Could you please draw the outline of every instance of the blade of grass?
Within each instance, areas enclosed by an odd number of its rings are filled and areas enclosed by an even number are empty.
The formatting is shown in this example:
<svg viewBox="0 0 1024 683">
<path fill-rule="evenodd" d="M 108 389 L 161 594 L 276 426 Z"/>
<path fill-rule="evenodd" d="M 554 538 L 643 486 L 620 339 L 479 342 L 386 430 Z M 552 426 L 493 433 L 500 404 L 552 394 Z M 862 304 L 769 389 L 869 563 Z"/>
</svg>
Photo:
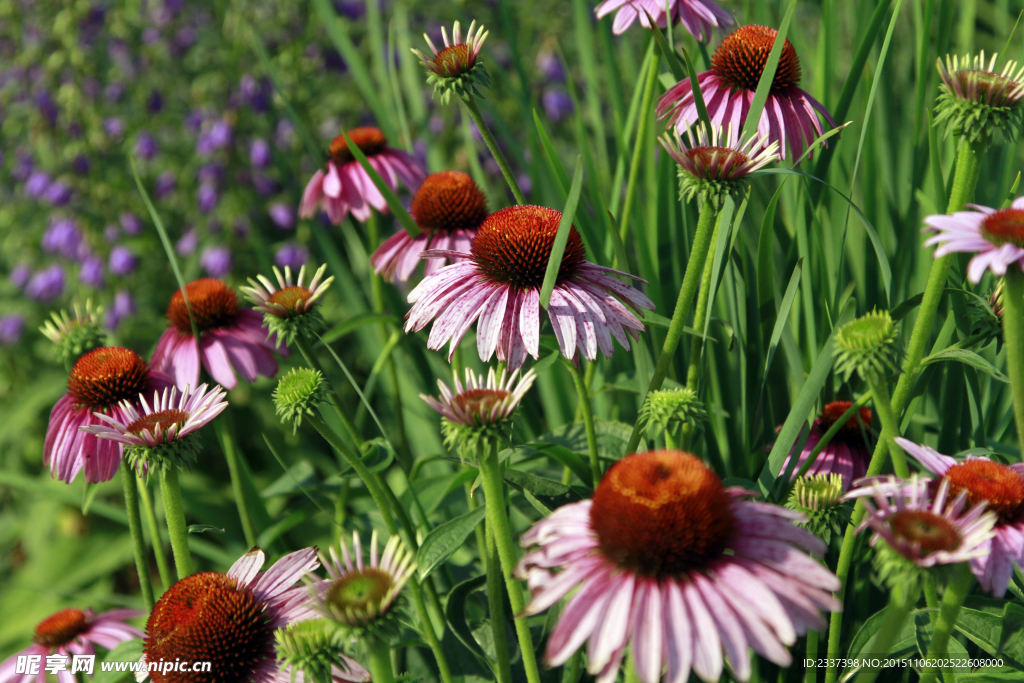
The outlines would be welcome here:
<svg viewBox="0 0 1024 683">
<path fill-rule="evenodd" d="M 681 48 L 683 58 L 689 77 L 695 104 L 700 122 L 704 125 L 706 130 L 711 131 L 711 126 L 710 119 L 699 83 L 696 69 L 688 52 L 683 48 Z"/>
<path fill-rule="evenodd" d="M 380 192 L 398 221 L 411 237 L 419 236 L 421 230 L 406 210 L 397 197 L 372 165 L 359 147 L 353 143 L 345 131 L 341 132 L 346 142 L 348 149 L 360 164 L 369 176 L 371 180 Z"/>
<path fill-rule="evenodd" d="M 578 156 L 576 163 L 573 180 L 549 258 L 540 294 L 540 304 L 547 309 L 559 270 L 582 187 L 583 173 L 582 156 Z"/>
<path fill-rule="evenodd" d="M 755 134 L 759 120 L 766 104 L 769 93 L 778 65 L 792 18 L 797 5 L 797 0 L 791 0 L 779 28 L 767 61 L 757 86 L 755 93 L 740 139 L 745 139 Z"/>
</svg>

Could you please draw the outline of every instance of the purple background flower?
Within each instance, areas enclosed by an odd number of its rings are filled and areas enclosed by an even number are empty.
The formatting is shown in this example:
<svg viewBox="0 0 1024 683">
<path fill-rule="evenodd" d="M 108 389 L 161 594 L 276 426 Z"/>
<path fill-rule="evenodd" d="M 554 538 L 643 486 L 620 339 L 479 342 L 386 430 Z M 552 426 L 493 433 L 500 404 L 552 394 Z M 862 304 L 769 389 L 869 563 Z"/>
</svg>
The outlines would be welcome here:
<svg viewBox="0 0 1024 683">
<path fill-rule="evenodd" d="M 13 346 L 20 340 L 24 332 L 25 322 L 24 317 L 19 314 L 11 314 L 0 317 L 0 346 Z"/>
<path fill-rule="evenodd" d="M 53 264 L 35 273 L 31 277 L 26 288 L 26 294 L 29 298 L 45 304 L 51 304 L 63 294 L 65 285 L 65 275 L 64 268 L 59 264 Z"/>
<path fill-rule="evenodd" d="M 217 278 L 224 276 L 230 272 L 233 264 L 233 260 L 231 252 L 226 246 L 209 246 L 203 250 L 200 260 L 200 264 L 207 275 Z"/>
</svg>

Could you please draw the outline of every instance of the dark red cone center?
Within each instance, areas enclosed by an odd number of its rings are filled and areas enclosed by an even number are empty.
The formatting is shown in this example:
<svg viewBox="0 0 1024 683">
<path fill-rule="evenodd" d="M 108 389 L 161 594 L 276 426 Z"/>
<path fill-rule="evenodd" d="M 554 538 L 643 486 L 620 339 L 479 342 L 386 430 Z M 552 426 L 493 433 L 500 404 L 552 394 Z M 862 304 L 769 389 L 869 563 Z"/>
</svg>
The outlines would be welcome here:
<svg viewBox="0 0 1024 683">
<path fill-rule="evenodd" d="M 148 385 L 148 366 L 144 360 L 132 351 L 119 347 L 102 347 L 93 350 L 80 357 L 71 371 L 68 382 L 68 390 L 77 405 L 96 410 L 106 409 L 125 400 L 135 402 Z"/>
<path fill-rule="evenodd" d="M 191 282 L 186 285 L 188 300 L 199 333 L 209 330 L 232 325 L 236 319 L 238 311 L 238 299 L 234 291 L 219 279 L 203 278 Z M 180 289 L 172 296 L 167 312 L 167 316 L 172 325 L 182 332 L 192 334 L 192 329 L 184 297 Z"/>
<path fill-rule="evenodd" d="M 747 25 L 741 27 L 724 38 L 716 50 L 711 61 L 711 70 L 721 79 L 734 88 L 755 91 L 766 65 L 777 34 L 776 29 L 758 25 Z M 772 83 L 771 89 L 772 93 L 778 93 L 798 84 L 801 76 L 800 64 L 794 48 L 787 38 L 784 45 Z"/>
</svg>

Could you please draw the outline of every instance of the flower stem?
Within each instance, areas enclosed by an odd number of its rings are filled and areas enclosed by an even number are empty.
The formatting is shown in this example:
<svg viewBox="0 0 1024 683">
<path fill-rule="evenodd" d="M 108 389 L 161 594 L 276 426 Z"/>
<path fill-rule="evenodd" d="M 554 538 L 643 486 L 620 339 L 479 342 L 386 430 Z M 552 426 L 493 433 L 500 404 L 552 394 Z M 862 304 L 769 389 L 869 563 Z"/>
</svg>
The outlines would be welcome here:
<svg viewBox="0 0 1024 683">
<path fill-rule="evenodd" d="M 178 579 L 182 579 L 192 574 L 192 566 L 190 553 L 188 545 L 188 535 L 185 519 L 177 467 L 173 464 L 169 464 L 162 472 L 161 483 L 161 493 L 164 503 L 166 520 L 174 558 Z"/>
<path fill-rule="evenodd" d="M 1011 266 L 1003 279 L 1005 290 L 1003 298 L 1003 321 L 1007 371 L 1010 381 L 1014 412 L 1019 437 L 1024 444 L 1024 272 Z"/>
<path fill-rule="evenodd" d="M 147 609 L 152 609 L 154 602 L 154 597 L 146 549 L 143 535 L 139 503 L 138 487 L 134 470 L 129 466 L 127 460 L 122 460 L 121 477 L 123 485 L 125 506 L 128 517 L 129 527 L 135 561 L 144 602 Z"/>
<path fill-rule="evenodd" d="M 819 632 L 815 630 L 809 630 L 806 635 L 805 661 L 814 661 L 817 657 L 819 636 Z M 813 666 L 805 666 L 804 683 L 817 683 L 817 668 Z"/>
<path fill-rule="evenodd" d="M 874 406 L 880 418 L 882 428 L 879 437 L 879 442 L 883 442 L 887 445 L 892 461 L 895 474 L 901 478 L 909 477 L 909 472 L 905 457 L 902 451 L 893 440 L 899 433 L 899 422 L 894 413 L 891 403 L 887 384 L 883 377 L 872 376 L 867 378 L 867 382 L 871 390 L 874 401 Z"/>
<path fill-rule="evenodd" d="M 641 163 L 647 150 L 647 134 L 653 109 L 655 88 L 660 64 L 658 52 L 654 52 L 651 59 L 645 82 L 638 122 L 637 132 L 628 177 L 625 198 L 620 220 L 620 237 L 624 243 L 628 234 L 631 215 Z M 624 268 L 627 264 L 620 264 L 616 267 Z"/>
<path fill-rule="evenodd" d="M 693 329 L 699 333 L 703 334 L 707 319 L 707 313 L 714 259 L 706 257 L 700 284 L 694 317 Z M 704 343 L 704 337 L 694 336 L 691 342 L 686 383 L 686 387 L 698 393 L 698 383 Z M 681 445 L 682 450 L 688 450 L 694 423 L 688 420 L 683 426 L 683 434 Z M 716 220 L 709 246 L 709 254 L 716 248 L 721 220 Z"/>
<path fill-rule="evenodd" d="M 892 414 L 901 417 L 909 401 L 911 389 L 917 376 L 938 307 L 956 254 L 949 254 L 934 261 L 907 349 L 901 374 L 891 400 Z M 947 213 L 959 212 L 973 198 L 980 170 L 980 161 L 987 147 L 987 140 L 972 144 L 963 141 L 959 147 L 955 173 Z M 859 524 L 865 511 L 859 501 L 846 531 L 837 564 L 836 575 L 844 585 L 836 596 L 841 598 L 851 563 L 854 541 L 854 530 Z M 831 615 L 827 655 L 830 662 L 835 661 L 839 654 L 843 613 L 837 611 Z M 887 440 L 879 438 L 866 476 L 873 476 L 879 473 L 888 447 Z M 835 683 L 839 672 L 835 666 L 828 666 L 825 683 Z"/>
<path fill-rule="evenodd" d="M 701 208 L 694 241 L 673 314 L 658 361 L 646 393 L 660 389 L 671 365 L 673 357 L 681 339 L 685 324 L 690 314 L 709 251 L 713 229 L 718 213 L 712 205 L 705 203 Z M 641 423 L 637 422 L 634 426 L 626 451 L 627 454 L 634 452 L 641 438 Z"/>
<path fill-rule="evenodd" d="M 932 636 L 926 657 L 926 661 L 933 661 L 946 656 L 950 637 L 960 611 L 974 580 L 969 564 L 964 562 L 957 565 L 944 593 L 938 616 L 935 622 Z M 921 674 L 920 683 L 934 683 L 938 674 L 938 669 L 934 666 L 926 669 Z"/>
<path fill-rule="evenodd" d="M 295 339 L 295 344 L 299 349 L 308 366 L 322 375 L 326 383 L 331 387 L 333 395 L 332 406 L 353 442 L 360 448 L 364 442 L 354 424 L 342 408 L 343 403 L 342 398 L 328 378 L 307 339 L 298 334 Z"/>
<path fill-rule="evenodd" d="M 497 683 L 511 683 L 512 679 L 509 647 L 506 636 L 501 566 L 494 537 L 492 525 L 486 524 L 486 554 L 485 558 L 486 570 L 486 584 L 491 627 L 497 661 L 494 671 Z"/>
<path fill-rule="evenodd" d="M 897 640 L 909 615 L 917 601 L 919 590 L 916 586 L 912 588 L 904 584 L 898 584 L 892 588 L 889 605 L 884 618 L 869 647 L 869 651 L 875 653 L 880 657 L 884 657 L 891 649 Z M 861 669 L 855 683 L 873 683 L 881 671 L 880 667 L 869 667 Z"/>
<path fill-rule="evenodd" d="M 247 500 L 242 482 L 240 462 L 231 430 L 229 426 L 225 426 L 227 420 L 219 420 L 215 426 L 216 432 L 221 444 L 228 467 L 231 481 L 232 489 L 242 526 L 247 546 L 251 549 L 257 545 L 257 538 Z"/>
<path fill-rule="evenodd" d="M 498 144 L 486 123 L 473 96 L 468 93 L 463 99 L 466 109 L 481 135 L 484 142 L 491 152 L 514 196 L 517 204 L 521 205 L 526 204 L 526 199 L 519 186 L 514 174 Z"/>
<path fill-rule="evenodd" d="M 152 497 L 146 479 L 136 477 L 142 511 L 145 516 L 152 540 L 152 545 L 164 591 L 172 584 L 173 580 L 165 553 Z"/>
<path fill-rule="evenodd" d="M 578 404 L 585 428 L 586 433 L 593 485 L 595 489 L 602 476 L 601 467 L 598 455 L 598 450 L 590 396 L 585 379 L 582 372 L 576 363 L 568 361 L 575 383 L 578 396 Z"/>
<path fill-rule="evenodd" d="M 395 676 L 391 660 L 391 651 L 386 642 L 374 635 L 367 635 L 363 641 L 368 653 L 367 664 L 373 683 L 395 683 Z"/>
<path fill-rule="evenodd" d="M 540 683 L 540 676 L 536 658 L 536 649 L 533 643 L 527 619 L 522 613 L 525 607 L 525 602 L 520 584 L 513 574 L 516 563 L 516 553 L 510 525 L 505 506 L 504 485 L 498 460 L 498 449 L 496 443 L 486 447 L 485 452 L 478 453 L 478 457 L 485 499 L 487 523 L 492 530 L 512 609 L 526 676 L 529 683 Z"/>
</svg>

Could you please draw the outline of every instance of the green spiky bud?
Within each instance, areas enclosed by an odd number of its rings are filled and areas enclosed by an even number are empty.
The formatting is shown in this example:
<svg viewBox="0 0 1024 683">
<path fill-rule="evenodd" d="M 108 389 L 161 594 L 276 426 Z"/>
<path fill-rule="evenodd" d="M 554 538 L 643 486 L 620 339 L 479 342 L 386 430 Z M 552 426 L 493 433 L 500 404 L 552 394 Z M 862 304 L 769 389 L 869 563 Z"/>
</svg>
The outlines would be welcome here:
<svg viewBox="0 0 1024 683">
<path fill-rule="evenodd" d="M 273 393 L 273 400 L 275 405 L 276 413 L 284 424 L 292 423 L 294 434 L 300 425 L 303 415 L 315 415 L 314 410 L 319 404 L 327 401 L 327 389 L 321 373 L 308 368 L 295 368 L 281 378 Z"/>
<path fill-rule="evenodd" d="M 433 54 L 428 56 L 416 49 L 412 50 L 428 73 L 428 82 L 434 86 L 434 92 L 443 104 L 447 104 L 453 93 L 466 101 L 472 96 L 482 97 L 477 87 L 490 87 L 489 76 L 483 64 L 479 59 L 480 50 L 488 35 L 481 24 L 478 28 L 474 20 L 471 24 L 463 42 L 459 22 L 454 23 L 450 41 L 444 28 L 441 28 L 445 46 L 439 50 L 425 33 L 424 37 Z"/>
<path fill-rule="evenodd" d="M 883 377 L 887 372 L 895 371 L 898 352 L 896 343 L 897 333 L 889 312 L 875 310 L 839 328 L 835 334 L 835 348 L 836 372 L 844 376 L 844 381 L 848 381 L 855 372 L 865 379 Z"/>
<path fill-rule="evenodd" d="M 300 621 L 278 629 L 274 633 L 276 642 L 277 660 L 280 666 L 291 670 L 291 678 L 294 682 L 297 672 L 303 672 L 304 680 L 316 683 L 332 683 L 332 667 L 336 666 L 346 670 L 347 666 L 343 657 L 342 638 L 335 625 L 326 619 L 319 618 Z"/>
<path fill-rule="evenodd" d="M 132 469 L 139 473 L 151 473 L 156 469 L 165 470 L 172 466 L 178 469 L 191 470 L 192 465 L 197 462 L 199 454 L 202 450 L 202 441 L 198 430 L 180 438 L 170 441 L 149 446 L 133 445 L 124 445 L 124 456 Z"/>
<path fill-rule="evenodd" d="M 69 370 L 82 355 L 106 344 L 106 336 L 100 324 L 103 308 L 93 306 L 90 298 L 82 308 L 77 302 L 73 306 L 73 315 L 64 310 L 51 313 L 52 320 L 47 322 L 40 328 L 40 332 L 56 345 L 58 356 Z"/>
<path fill-rule="evenodd" d="M 965 138 L 969 143 L 986 142 L 997 128 L 1010 142 L 1019 135 L 1024 125 L 1024 111 L 1020 104 L 1024 94 L 1024 68 L 1019 68 L 1015 61 L 1008 61 L 1000 72 L 996 72 L 998 55 L 994 55 L 986 62 L 984 52 L 975 56 L 946 56 L 945 62 L 940 58 L 937 64 L 942 83 L 936 105 L 935 125 L 943 127 L 946 136 L 951 133 Z"/>
<path fill-rule="evenodd" d="M 696 424 L 703 421 L 707 418 L 706 412 L 695 391 L 689 388 L 674 388 L 649 392 L 640 413 L 640 420 L 646 426 L 654 425 L 663 430 L 673 429 L 684 423 Z"/>
<path fill-rule="evenodd" d="M 837 536 L 850 520 L 850 505 L 842 501 L 843 492 L 842 475 L 821 473 L 799 477 L 794 484 L 785 507 L 804 514 L 807 519 L 800 525 L 829 543 L 834 532 Z"/>
</svg>

